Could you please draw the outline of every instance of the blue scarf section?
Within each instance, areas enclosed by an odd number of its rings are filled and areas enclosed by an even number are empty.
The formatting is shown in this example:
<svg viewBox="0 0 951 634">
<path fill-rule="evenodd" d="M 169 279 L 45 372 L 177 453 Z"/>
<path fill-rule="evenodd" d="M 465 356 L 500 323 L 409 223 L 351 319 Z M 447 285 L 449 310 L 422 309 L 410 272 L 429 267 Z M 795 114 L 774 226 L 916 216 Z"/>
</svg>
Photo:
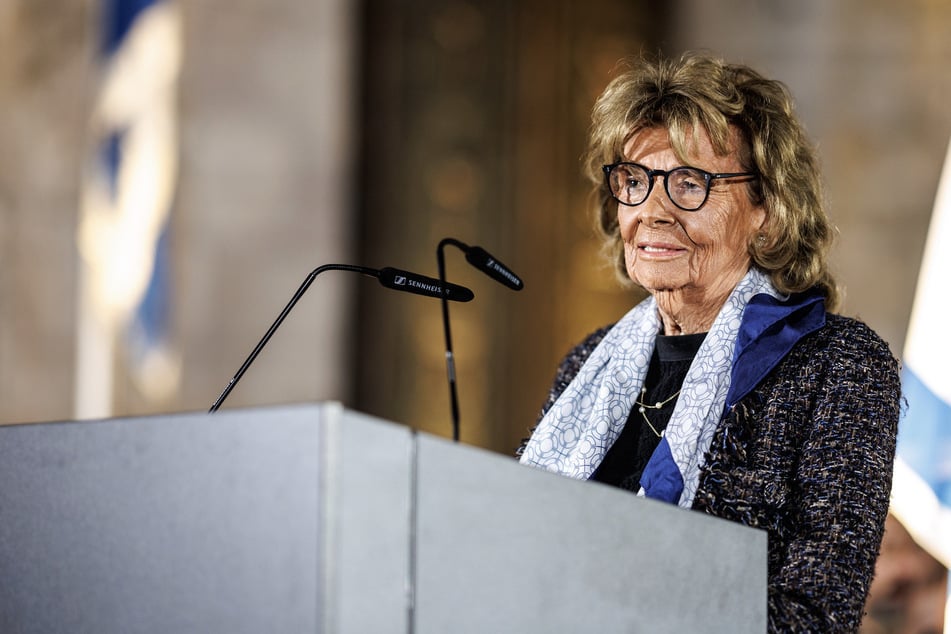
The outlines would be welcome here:
<svg viewBox="0 0 951 634">
<path fill-rule="evenodd" d="M 699 479 L 699 470 L 721 417 L 754 388 L 802 337 L 825 324 L 824 298 L 816 292 L 783 297 L 760 270 L 751 269 L 724 304 L 689 370 L 668 426 L 641 477 L 641 495 L 691 507 Z M 587 479 L 592 475 L 619 434 L 643 384 L 656 337 L 661 325 L 655 301 L 650 297 L 626 314 L 605 336 L 573 380 L 541 420 L 521 457 L 520 462 L 579 479 Z"/>
</svg>

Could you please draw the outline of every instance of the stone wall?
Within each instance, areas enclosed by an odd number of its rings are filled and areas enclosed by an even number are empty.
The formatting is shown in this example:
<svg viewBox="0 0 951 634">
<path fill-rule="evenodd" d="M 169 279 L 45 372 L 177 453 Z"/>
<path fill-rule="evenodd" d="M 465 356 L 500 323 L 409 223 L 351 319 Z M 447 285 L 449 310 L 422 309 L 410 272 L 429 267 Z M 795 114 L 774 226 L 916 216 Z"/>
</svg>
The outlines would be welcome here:
<svg viewBox="0 0 951 634">
<path fill-rule="evenodd" d="M 179 177 L 171 223 L 172 317 L 173 346 L 183 365 L 176 391 L 160 401 L 150 400 L 127 378 L 120 333 L 114 359 L 116 380 L 110 415 L 207 409 L 308 273 L 320 264 L 351 261 L 353 209 L 350 178 L 354 157 L 355 65 L 355 9 L 349 1 L 290 1 L 182 2 L 184 64 L 179 83 Z M 98 3 L 93 1 L 13 0 L 0 4 L 0 404 L 0 422 L 15 422 L 73 418 L 76 365 L 78 259 L 76 238 L 82 175 L 90 159 L 88 121 L 103 72 L 97 56 Z M 353 357 L 350 348 L 355 275 L 322 275 L 229 399 L 229 406 L 347 398 Z"/>
<path fill-rule="evenodd" d="M 75 240 L 81 157 L 85 134 L 85 118 L 90 95 L 89 2 L 58 2 L 49 0 L 0 3 L 0 422 L 70 418 L 74 369 L 76 294 L 76 254 Z"/>
</svg>

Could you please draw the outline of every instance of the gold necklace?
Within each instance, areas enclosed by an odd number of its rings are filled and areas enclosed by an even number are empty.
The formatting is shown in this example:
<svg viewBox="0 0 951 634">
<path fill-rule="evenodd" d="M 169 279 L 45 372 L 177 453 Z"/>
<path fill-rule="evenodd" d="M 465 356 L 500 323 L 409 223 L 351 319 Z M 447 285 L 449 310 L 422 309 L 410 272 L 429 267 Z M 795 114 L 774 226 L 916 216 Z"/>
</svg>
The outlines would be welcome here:
<svg viewBox="0 0 951 634">
<path fill-rule="evenodd" d="M 646 423 L 652 431 L 658 438 L 662 437 L 664 432 L 658 432 L 648 419 L 645 412 L 646 408 L 659 410 L 676 398 L 683 389 L 678 389 L 675 393 L 663 401 L 659 401 L 652 405 L 644 403 L 643 401 L 646 395 L 646 387 L 642 387 L 640 401 L 635 399 L 635 404 L 638 406 L 638 410 Z"/>
</svg>

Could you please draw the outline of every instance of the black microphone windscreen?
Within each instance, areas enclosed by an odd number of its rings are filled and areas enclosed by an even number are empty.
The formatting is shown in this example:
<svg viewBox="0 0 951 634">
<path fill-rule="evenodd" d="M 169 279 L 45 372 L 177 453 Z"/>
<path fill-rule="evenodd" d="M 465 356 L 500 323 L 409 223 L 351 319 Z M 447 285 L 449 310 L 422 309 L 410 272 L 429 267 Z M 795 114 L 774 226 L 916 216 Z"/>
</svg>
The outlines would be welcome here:
<svg viewBox="0 0 951 634">
<path fill-rule="evenodd" d="M 447 282 L 443 283 L 439 280 L 415 273 L 389 267 L 385 267 L 379 271 L 378 279 L 383 286 L 393 289 L 436 298 L 442 297 L 441 288 L 445 290 L 445 298 L 452 301 L 467 302 L 474 298 L 474 293 L 467 287 Z"/>
<path fill-rule="evenodd" d="M 468 262 L 494 279 L 514 290 L 521 290 L 524 285 L 521 279 L 516 275 L 510 269 L 500 262 L 479 246 L 470 246 L 465 251 L 465 256 Z"/>
</svg>

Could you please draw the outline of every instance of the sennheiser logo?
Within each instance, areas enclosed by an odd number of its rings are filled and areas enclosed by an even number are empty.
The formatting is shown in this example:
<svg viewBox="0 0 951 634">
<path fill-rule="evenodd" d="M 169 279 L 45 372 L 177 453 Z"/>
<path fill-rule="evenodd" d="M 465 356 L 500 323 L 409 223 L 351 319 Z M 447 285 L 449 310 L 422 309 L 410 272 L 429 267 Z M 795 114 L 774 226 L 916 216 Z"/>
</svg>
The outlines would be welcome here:
<svg viewBox="0 0 951 634">
<path fill-rule="evenodd" d="M 519 284 L 520 280 L 515 275 L 499 264 L 494 259 L 488 258 L 487 266 L 507 279 L 514 284 Z"/>
<path fill-rule="evenodd" d="M 427 284 L 414 280 L 408 280 L 407 285 L 436 295 L 440 295 L 440 291 L 441 289 L 439 285 L 431 284 Z"/>
<path fill-rule="evenodd" d="M 393 280 L 393 285 L 399 287 L 403 287 L 422 290 L 425 293 L 431 294 L 439 297 L 441 288 L 438 284 L 428 284 L 408 277 L 404 275 L 394 275 Z M 447 297 L 451 294 L 447 288 L 444 293 Z"/>
</svg>

